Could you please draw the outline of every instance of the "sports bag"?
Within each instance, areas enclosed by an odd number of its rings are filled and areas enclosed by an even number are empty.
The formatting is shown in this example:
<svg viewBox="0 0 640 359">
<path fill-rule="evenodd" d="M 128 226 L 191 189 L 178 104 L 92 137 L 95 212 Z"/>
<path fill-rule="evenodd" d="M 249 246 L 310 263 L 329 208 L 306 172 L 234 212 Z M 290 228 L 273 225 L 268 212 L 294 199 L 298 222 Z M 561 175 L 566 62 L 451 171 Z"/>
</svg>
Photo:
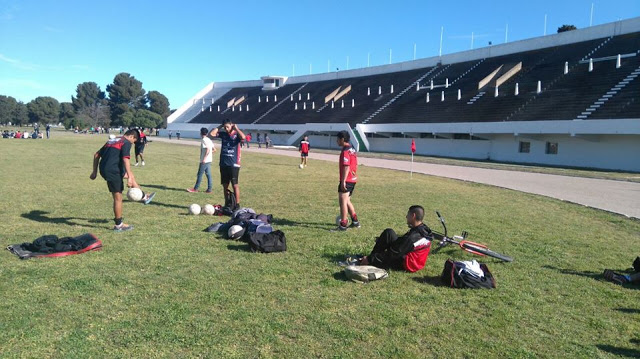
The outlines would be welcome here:
<svg viewBox="0 0 640 359">
<path fill-rule="evenodd" d="M 344 271 L 347 278 L 355 282 L 360 283 L 368 283 L 371 281 L 376 280 L 383 279 L 388 277 L 388 272 L 385 270 L 374 266 L 366 265 L 351 265 L 344 268 Z"/>
<path fill-rule="evenodd" d="M 248 242 L 251 249 L 254 252 L 270 253 L 275 252 L 282 252 L 286 251 L 286 238 L 284 232 L 277 230 L 270 233 L 250 233 L 249 235 Z"/>
<path fill-rule="evenodd" d="M 441 278 L 443 283 L 453 288 L 491 289 L 496 288 L 495 279 L 485 264 L 479 264 L 479 268 L 482 272 L 482 276 L 469 268 L 468 263 L 462 262 L 458 262 L 448 259 L 445 263 Z"/>
</svg>

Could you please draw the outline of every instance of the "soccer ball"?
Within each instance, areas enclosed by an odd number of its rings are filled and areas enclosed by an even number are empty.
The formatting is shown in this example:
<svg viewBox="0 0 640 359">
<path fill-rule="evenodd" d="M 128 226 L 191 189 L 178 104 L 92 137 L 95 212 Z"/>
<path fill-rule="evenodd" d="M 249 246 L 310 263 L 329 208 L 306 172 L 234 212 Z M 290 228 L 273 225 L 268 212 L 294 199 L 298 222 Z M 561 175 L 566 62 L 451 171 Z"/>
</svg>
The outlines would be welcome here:
<svg viewBox="0 0 640 359">
<path fill-rule="evenodd" d="M 143 193 L 141 189 L 139 188 L 130 188 L 127 192 L 127 198 L 132 201 L 137 201 L 135 202 L 142 200 L 143 196 Z"/>
<path fill-rule="evenodd" d="M 207 204 L 203 207 L 202 212 L 208 215 L 212 215 L 215 213 L 215 209 L 213 205 L 209 204 Z"/>
<path fill-rule="evenodd" d="M 341 220 L 342 219 L 340 214 L 339 213 L 336 217 L 336 221 L 335 219 L 336 225 L 338 225 L 339 227 Z"/>
<path fill-rule="evenodd" d="M 300 164 L 299 167 L 301 169 L 305 168 L 304 167 L 303 164 Z"/>
<path fill-rule="evenodd" d="M 189 210 L 190 214 L 194 215 L 198 215 L 201 213 L 201 209 L 200 205 L 196 204 L 192 204 L 189 206 Z"/>
<path fill-rule="evenodd" d="M 237 239 L 241 237 L 244 233 L 244 231 L 245 231 L 243 227 L 239 225 L 234 225 L 230 227 L 228 231 L 228 237 L 232 239 Z"/>
</svg>

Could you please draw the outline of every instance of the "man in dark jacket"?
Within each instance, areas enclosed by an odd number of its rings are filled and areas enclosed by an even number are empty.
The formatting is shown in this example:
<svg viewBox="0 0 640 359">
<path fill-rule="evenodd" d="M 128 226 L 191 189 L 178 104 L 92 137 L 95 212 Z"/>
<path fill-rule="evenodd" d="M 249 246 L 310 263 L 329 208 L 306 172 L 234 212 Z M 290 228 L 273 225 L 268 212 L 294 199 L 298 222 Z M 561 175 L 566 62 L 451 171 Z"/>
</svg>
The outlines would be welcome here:
<svg viewBox="0 0 640 359">
<path fill-rule="evenodd" d="M 371 265 L 382 268 L 401 268 L 405 255 L 413 251 L 415 246 L 432 239 L 432 231 L 422 222 L 424 217 L 424 208 L 418 205 L 414 205 L 409 208 L 406 217 L 407 225 L 410 227 L 409 231 L 399 238 L 394 230 L 390 228 L 385 229 L 377 239 L 374 247 L 370 255 L 357 259 L 357 265 Z"/>
</svg>

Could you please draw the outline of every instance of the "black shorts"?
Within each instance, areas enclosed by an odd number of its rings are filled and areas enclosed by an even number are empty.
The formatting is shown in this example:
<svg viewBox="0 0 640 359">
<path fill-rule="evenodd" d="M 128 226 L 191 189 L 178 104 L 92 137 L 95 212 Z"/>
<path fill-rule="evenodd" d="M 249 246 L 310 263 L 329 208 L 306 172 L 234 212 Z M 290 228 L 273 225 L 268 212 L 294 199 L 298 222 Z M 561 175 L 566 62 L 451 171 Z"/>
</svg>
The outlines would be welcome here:
<svg viewBox="0 0 640 359">
<path fill-rule="evenodd" d="M 338 188 L 338 192 L 341 193 L 349 193 L 349 196 L 351 196 L 355 188 L 356 183 L 352 183 L 346 182 L 346 191 L 342 191 L 341 184 L 342 183 L 339 183 Z"/>
<path fill-rule="evenodd" d="M 228 184 L 230 182 L 234 185 L 238 184 L 239 173 L 240 167 L 221 166 L 220 169 L 221 180 L 221 184 L 224 185 Z"/>
<path fill-rule="evenodd" d="M 143 154 L 145 146 L 146 145 L 136 145 L 135 148 L 135 155 L 138 155 Z"/>
<path fill-rule="evenodd" d="M 301 152 L 301 157 L 308 157 L 308 153 Z"/>
<path fill-rule="evenodd" d="M 124 190 L 124 185 L 123 180 L 124 179 L 121 178 L 117 179 L 106 179 L 108 188 L 111 193 L 115 193 L 117 192 L 122 193 Z"/>
</svg>

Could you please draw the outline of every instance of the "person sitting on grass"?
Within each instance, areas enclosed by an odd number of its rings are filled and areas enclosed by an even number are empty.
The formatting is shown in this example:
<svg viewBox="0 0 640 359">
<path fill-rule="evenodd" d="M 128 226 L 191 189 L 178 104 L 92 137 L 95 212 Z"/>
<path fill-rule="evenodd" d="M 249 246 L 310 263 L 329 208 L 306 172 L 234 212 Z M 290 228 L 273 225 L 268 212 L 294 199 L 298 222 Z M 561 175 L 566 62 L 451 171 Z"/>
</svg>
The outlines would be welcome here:
<svg viewBox="0 0 640 359">
<path fill-rule="evenodd" d="M 634 269 L 636 273 L 628 274 L 623 274 L 615 272 L 610 269 L 605 269 L 604 274 L 604 278 L 617 284 L 636 284 L 640 283 L 640 257 L 637 257 L 633 264 Z"/>
<path fill-rule="evenodd" d="M 136 181 L 130 165 L 130 154 L 131 146 L 139 137 L 138 131 L 134 129 L 129 129 L 122 137 L 115 139 L 111 139 L 98 151 L 94 155 L 93 166 L 93 170 L 90 176 L 91 181 L 96 179 L 99 167 L 101 176 L 106 180 L 108 188 L 112 195 L 113 201 L 114 220 L 115 224 L 113 231 L 118 232 L 127 231 L 133 229 L 133 226 L 123 223 L 122 197 L 122 193 L 124 189 L 123 178 L 126 178 L 128 187 L 133 188 L 138 188 L 140 187 Z M 156 193 L 150 193 L 143 196 L 142 201 L 146 204 L 150 203 Z"/>
<path fill-rule="evenodd" d="M 413 251 L 415 247 L 423 244 L 428 244 L 433 237 L 431 229 L 423 223 L 424 213 L 424 207 L 417 205 L 413 205 L 408 210 L 406 217 L 406 222 L 409 228 L 408 232 L 399 237 L 393 229 L 389 228 L 385 229 L 376 240 L 373 250 L 368 256 L 359 256 L 346 258 L 346 265 L 370 265 L 381 268 L 390 268 L 403 269 L 404 256 Z"/>
</svg>

